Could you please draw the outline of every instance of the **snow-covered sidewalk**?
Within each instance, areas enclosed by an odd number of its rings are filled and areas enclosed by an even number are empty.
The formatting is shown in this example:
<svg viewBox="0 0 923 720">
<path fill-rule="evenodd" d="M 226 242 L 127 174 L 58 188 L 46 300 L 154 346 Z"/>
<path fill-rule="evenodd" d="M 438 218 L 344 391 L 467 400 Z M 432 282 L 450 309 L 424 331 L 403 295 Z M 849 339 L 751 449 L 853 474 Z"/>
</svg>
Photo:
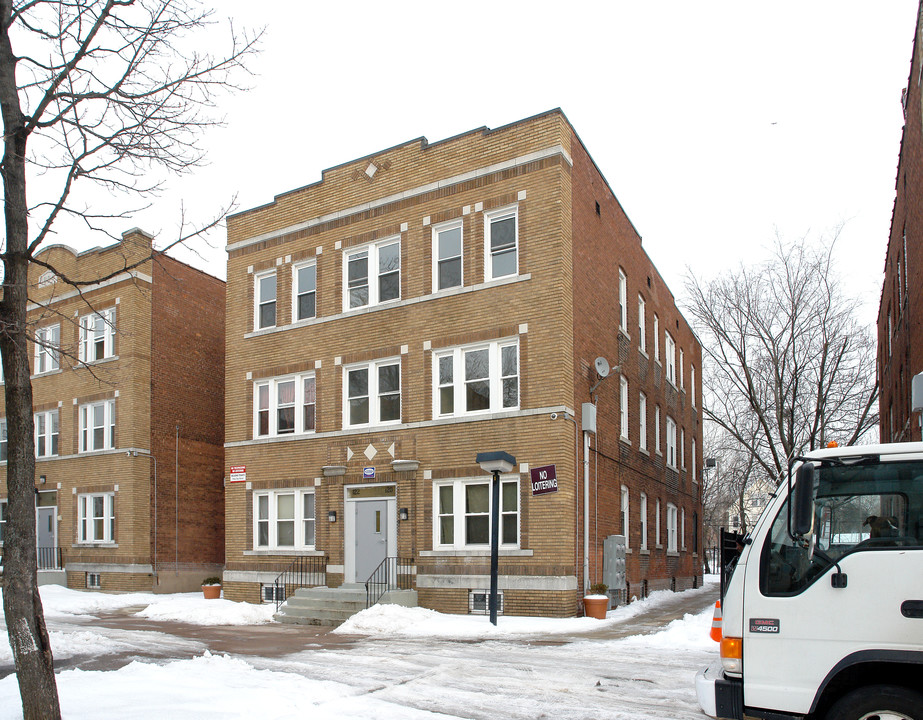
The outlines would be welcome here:
<svg viewBox="0 0 923 720">
<path fill-rule="evenodd" d="M 585 618 L 553 619 L 501 616 L 495 628 L 482 616 L 451 616 L 419 608 L 377 606 L 356 615 L 336 632 L 366 636 L 353 644 L 340 647 L 306 647 L 279 659 L 250 654 L 218 655 L 163 634 L 164 621 L 212 625 L 244 626 L 270 623 L 273 608 L 219 600 L 206 601 L 196 594 L 169 595 L 88 593 L 50 586 L 41 589 L 56 659 L 138 651 L 146 643 L 175 643 L 175 658 L 135 660 L 113 671 L 63 670 L 57 676 L 64 718 L 292 718 L 308 714 L 313 718 L 536 718 L 544 715 L 560 718 L 702 718 L 694 698 L 693 673 L 713 657 L 716 646 L 708 637 L 712 609 L 680 617 L 652 635 L 630 635 L 631 619 L 683 601 L 700 607 L 715 587 L 678 594 L 664 592 L 609 612 L 606 621 Z M 93 625 L 91 617 L 130 609 L 133 616 L 151 620 L 152 632 L 113 632 Z M 22 717 L 14 674 L 0 679 L 0 720 Z M 0 640 L 0 668 L 10 666 L 11 657 L 6 639 Z"/>
</svg>

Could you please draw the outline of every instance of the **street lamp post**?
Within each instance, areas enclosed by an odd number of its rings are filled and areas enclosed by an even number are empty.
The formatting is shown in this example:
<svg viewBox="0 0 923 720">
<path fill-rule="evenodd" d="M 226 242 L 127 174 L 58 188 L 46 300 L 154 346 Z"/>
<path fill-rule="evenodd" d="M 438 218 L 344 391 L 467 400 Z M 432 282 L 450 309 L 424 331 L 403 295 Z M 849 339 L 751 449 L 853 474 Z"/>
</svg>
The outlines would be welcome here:
<svg viewBox="0 0 923 720">
<path fill-rule="evenodd" d="M 489 604 L 490 621 L 493 625 L 497 626 L 498 590 L 498 558 L 499 536 L 500 496 L 500 474 L 509 472 L 516 466 L 516 458 L 503 451 L 478 453 L 475 460 L 483 470 L 493 474 L 492 487 L 491 530 L 490 534 L 491 544 L 491 566 Z"/>
</svg>

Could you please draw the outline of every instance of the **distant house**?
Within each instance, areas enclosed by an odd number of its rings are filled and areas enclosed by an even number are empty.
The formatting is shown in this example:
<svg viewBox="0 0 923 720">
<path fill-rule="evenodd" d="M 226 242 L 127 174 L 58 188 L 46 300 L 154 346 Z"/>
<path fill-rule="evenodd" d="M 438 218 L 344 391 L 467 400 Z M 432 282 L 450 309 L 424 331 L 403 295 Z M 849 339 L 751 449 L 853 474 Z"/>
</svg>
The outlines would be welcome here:
<svg viewBox="0 0 923 720">
<path fill-rule="evenodd" d="M 198 587 L 203 577 L 221 570 L 224 550 L 223 474 L 224 282 L 163 255 L 127 271 L 123 269 L 151 255 L 151 237 L 138 229 L 126 232 L 119 244 L 78 253 L 65 246 L 48 247 L 38 257 L 78 281 L 112 276 L 77 290 L 40 266 L 31 267 L 29 319 L 35 338 L 32 379 L 35 417 L 37 536 L 40 581 L 55 581 L 79 589 L 170 591 Z M 7 514 L 5 407 L 0 392 L 0 518 Z M 0 523 L 0 540 L 5 538 L 5 523 Z"/>
<path fill-rule="evenodd" d="M 481 128 L 437 143 L 416 140 L 325 170 L 321 181 L 278 196 L 270 203 L 228 218 L 226 429 L 227 511 L 225 597 L 250 601 L 273 598 L 273 580 L 297 558 L 315 558 L 329 587 L 363 582 L 388 558 L 400 558 L 423 606 L 451 613 L 482 612 L 489 571 L 490 476 L 475 463 L 478 452 L 502 450 L 516 457 L 517 466 L 502 478 L 500 505 L 500 585 L 503 613 L 560 616 L 577 614 L 586 585 L 602 579 L 605 538 L 627 536 L 627 595 L 665 588 L 687 589 L 701 582 L 701 348 L 625 213 L 564 114 L 556 110 L 493 130 Z M 584 435 L 595 413 L 596 431 Z"/>
<path fill-rule="evenodd" d="M 884 270 L 884 277 L 877 324 L 878 334 L 878 366 L 880 429 L 880 442 L 921 441 L 919 414 L 913 414 L 911 406 L 911 379 L 923 371 L 923 297 L 920 289 L 923 277 L 923 185 L 916 170 L 923 162 L 923 93 L 920 88 L 923 69 L 923 20 L 918 9 L 908 84 L 902 95 L 904 122 L 896 182 L 896 194 Z"/>
</svg>

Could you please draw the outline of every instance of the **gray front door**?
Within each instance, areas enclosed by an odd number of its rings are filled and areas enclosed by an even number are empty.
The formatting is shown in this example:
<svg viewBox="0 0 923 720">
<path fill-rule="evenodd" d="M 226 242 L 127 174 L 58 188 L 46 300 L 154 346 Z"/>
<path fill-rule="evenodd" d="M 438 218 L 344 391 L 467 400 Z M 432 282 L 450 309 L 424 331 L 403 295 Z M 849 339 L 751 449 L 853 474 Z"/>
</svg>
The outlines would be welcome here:
<svg viewBox="0 0 923 720">
<path fill-rule="evenodd" d="M 389 522 L 387 517 L 388 501 L 363 501 L 354 503 L 355 507 L 355 581 L 363 584 L 378 567 L 387 555 Z"/>
<path fill-rule="evenodd" d="M 56 569 L 56 557 L 56 507 L 38 507 L 36 511 L 37 515 L 37 533 L 38 569 Z"/>
</svg>

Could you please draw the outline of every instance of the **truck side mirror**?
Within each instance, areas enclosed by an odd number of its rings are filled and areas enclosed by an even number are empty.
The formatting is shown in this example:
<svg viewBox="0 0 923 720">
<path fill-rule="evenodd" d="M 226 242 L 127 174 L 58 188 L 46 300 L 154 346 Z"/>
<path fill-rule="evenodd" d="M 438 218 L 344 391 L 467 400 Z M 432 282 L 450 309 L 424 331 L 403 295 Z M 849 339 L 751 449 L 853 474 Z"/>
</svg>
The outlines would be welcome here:
<svg viewBox="0 0 923 720">
<path fill-rule="evenodd" d="M 814 463 L 803 463 L 796 472 L 795 484 L 792 496 L 792 518 L 791 531 L 794 536 L 804 536 L 811 532 L 813 524 L 813 506 L 816 471 Z"/>
</svg>

